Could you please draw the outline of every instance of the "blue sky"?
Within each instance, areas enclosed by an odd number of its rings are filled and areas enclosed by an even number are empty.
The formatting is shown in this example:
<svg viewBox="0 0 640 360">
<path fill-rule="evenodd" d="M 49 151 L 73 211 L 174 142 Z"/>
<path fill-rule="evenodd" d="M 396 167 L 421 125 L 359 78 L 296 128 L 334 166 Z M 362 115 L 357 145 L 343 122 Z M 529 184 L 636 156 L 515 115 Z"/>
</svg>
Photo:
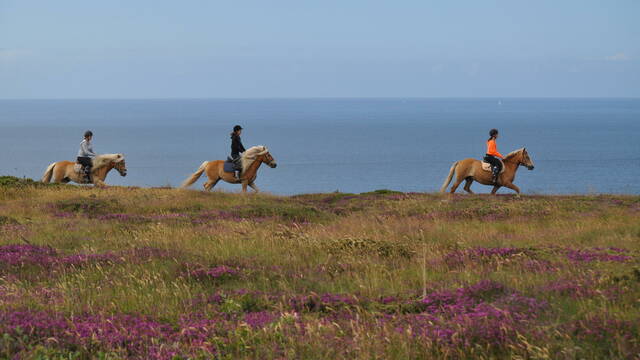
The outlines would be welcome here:
<svg viewBox="0 0 640 360">
<path fill-rule="evenodd" d="M 378 1 L 374 0 L 176 1 L 144 0 L 114 1 L 58 0 L 54 1 L 0 0 L 0 98 L 154 98 L 355 97 L 640 97 L 640 1 L 546 1 L 438 1 L 414 0 Z"/>
</svg>

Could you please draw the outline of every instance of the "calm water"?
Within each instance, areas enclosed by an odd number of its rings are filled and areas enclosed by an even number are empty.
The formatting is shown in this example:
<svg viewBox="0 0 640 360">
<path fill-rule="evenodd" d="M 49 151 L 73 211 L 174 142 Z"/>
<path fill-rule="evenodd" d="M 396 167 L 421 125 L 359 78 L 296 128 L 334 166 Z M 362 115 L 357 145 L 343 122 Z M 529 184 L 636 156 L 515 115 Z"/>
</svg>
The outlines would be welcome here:
<svg viewBox="0 0 640 360">
<path fill-rule="evenodd" d="M 385 188 L 403 191 L 437 192 L 453 161 L 469 157 L 482 157 L 488 130 L 493 127 L 500 128 L 499 150 L 504 154 L 525 145 L 536 165 L 534 172 L 520 168 L 515 182 L 526 193 L 621 193 L 640 194 L 640 99 L 501 99 L 417 99 L 309 99 L 305 100 L 0 100 L 0 174 L 38 178 L 50 162 L 74 158 L 84 129 L 94 130 L 94 149 L 101 153 L 125 152 L 129 174 L 124 179 L 114 172 L 106 179 L 109 184 L 140 186 L 176 186 L 205 160 L 224 159 L 229 152 L 231 127 L 237 123 L 245 127 L 243 138 L 246 147 L 259 144 L 267 145 L 280 165 L 276 169 L 262 168 L 257 183 L 263 191 L 281 194 L 336 191 L 362 192 Z M 490 188 L 475 183 L 472 188 L 479 192 L 488 192 Z M 236 191 L 238 186 L 222 184 L 219 188 Z M 195 187 L 201 188 L 202 180 Z"/>
</svg>

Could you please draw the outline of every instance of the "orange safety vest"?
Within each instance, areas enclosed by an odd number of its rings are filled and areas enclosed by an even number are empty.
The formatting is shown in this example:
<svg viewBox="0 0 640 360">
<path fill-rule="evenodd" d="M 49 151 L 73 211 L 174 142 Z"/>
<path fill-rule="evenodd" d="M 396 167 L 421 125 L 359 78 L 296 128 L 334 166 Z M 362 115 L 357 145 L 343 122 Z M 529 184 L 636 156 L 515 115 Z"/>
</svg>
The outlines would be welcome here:
<svg viewBox="0 0 640 360">
<path fill-rule="evenodd" d="M 487 141 L 487 149 L 486 154 L 489 155 L 495 156 L 500 158 L 504 158 L 503 155 L 498 152 L 495 139 L 492 139 Z"/>
</svg>

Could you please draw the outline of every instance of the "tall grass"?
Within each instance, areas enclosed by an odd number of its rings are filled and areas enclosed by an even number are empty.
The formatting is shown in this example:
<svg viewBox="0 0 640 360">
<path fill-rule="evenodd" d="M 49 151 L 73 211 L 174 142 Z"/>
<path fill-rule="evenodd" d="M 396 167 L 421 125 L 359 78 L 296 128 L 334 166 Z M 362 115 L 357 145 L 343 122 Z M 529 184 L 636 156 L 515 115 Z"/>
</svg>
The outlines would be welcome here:
<svg viewBox="0 0 640 360">
<path fill-rule="evenodd" d="M 0 187 L 0 328 L 0 357 L 48 358 L 67 357 L 156 358 L 419 358 L 631 358 L 640 352 L 638 331 L 640 286 L 640 196 L 446 196 L 382 191 L 363 194 L 317 194 L 288 197 L 201 192 L 170 189 L 109 188 L 99 189 L 69 186 L 35 186 L 29 183 L 8 182 Z"/>
</svg>

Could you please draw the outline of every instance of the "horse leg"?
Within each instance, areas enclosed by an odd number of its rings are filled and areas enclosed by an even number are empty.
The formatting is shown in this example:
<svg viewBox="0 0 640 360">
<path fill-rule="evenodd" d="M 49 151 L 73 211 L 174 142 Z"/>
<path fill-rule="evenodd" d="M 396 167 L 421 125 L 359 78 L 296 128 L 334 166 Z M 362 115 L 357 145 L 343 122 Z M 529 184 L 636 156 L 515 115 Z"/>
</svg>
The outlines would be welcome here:
<svg viewBox="0 0 640 360">
<path fill-rule="evenodd" d="M 206 182 L 205 182 L 203 186 L 205 191 L 211 191 L 214 186 L 219 182 L 220 178 L 219 177 L 215 179 L 214 180 L 210 179 Z"/>
<path fill-rule="evenodd" d="M 517 191 L 516 192 L 518 196 L 520 195 L 520 191 L 519 186 L 518 188 L 515 184 L 508 182 L 510 183 L 505 183 L 504 186 L 509 188 L 515 191 Z"/>
<path fill-rule="evenodd" d="M 247 180 L 243 180 L 242 183 L 242 192 L 245 193 L 247 192 L 248 181 Z"/>
<path fill-rule="evenodd" d="M 68 176 L 66 168 L 64 168 L 56 166 L 57 167 L 54 167 L 52 176 L 51 181 L 53 183 L 68 183 L 68 181 L 65 182 L 65 180 Z"/>
<path fill-rule="evenodd" d="M 494 185 L 494 186 L 491 192 L 492 195 L 495 195 L 497 191 L 501 186 L 497 185 Z"/>
<path fill-rule="evenodd" d="M 466 182 L 464 188 L 465 191 L 470 194 L 474 194 L 474 193 L 470 188 L 470 187 L 473 182 L 473 179 L 474 178 L 470 177 L 466 179 Z"/>
<path fill-rule="evenodd" d="M 65 179 L 65 174 L 59 175 L 55 168 L 54 169 L 50 182 L 53 183 L 63 183 L 64 177 Z"/>
<path fill-rule="evenodd" d="M 66 184 L 72 181 L 79 183 L 76 179 L 75 177 L 76 175 L 74 170 L 68 170 L 69 169 L 56 173 L 54 173 L 54 182 L 57 183 L 61 183 Z"/>
<path fill-rule="evenodd" d="M 456 179 L 456 180 L 451 188 L 450 192 L 451 194 L 455 193 L 455 192 L 460 184 L 461 184 L 464 179 L 464 178 L 461 177 L 459 175 Z"/>
<path fill-rule="evenodd" d="M 249 185 L 257 194 L 260 191 L 258 187 L 257 186 L 254 182 L 250 182 L 252 183 L 249 183 Z"/>
</svg>

